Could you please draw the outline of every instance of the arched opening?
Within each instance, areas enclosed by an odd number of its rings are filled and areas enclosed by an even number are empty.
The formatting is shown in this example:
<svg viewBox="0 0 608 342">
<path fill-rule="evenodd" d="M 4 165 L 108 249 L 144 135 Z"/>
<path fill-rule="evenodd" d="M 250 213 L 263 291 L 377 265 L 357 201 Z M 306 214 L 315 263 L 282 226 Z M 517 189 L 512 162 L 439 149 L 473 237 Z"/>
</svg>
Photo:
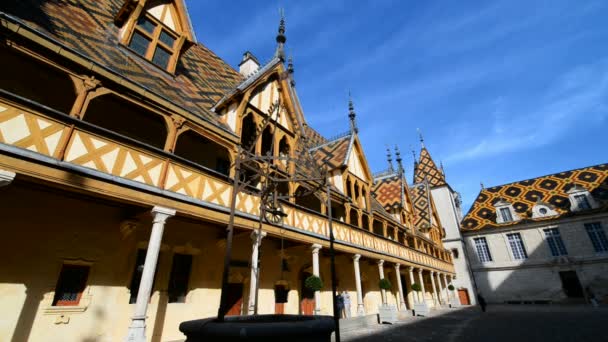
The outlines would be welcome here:
<svg viewBox="0 0 608 342">
<path fill-rule="evenodd" d="M 282 174 L 278 173 L 273 173 L 272 176 L 273 179 L 276 180 L 276 189 L 279 196 L 287 196 L 290 194 L 289 189 L 289 183 L 287 179 Z"/>
<path fill-rule="evenodd" d="M 362 227 L 363 229 L 368 231 L 370 230 L 370 226 L 369 217 L 368 215 L 362 215 Z"/>
<path fill-rule="evenodd" d="M 228 150 L 216 144 L 197 133 L 191 130 L 189 130 L 179 135 L 176 144 L 174 154 L 197 164 L 216 171 L 225 175 L 229 175 L 230 161 Z"/>
<path fill-rule="evenodd" d="M 279 143 L 279 153 L 280 157 L 285 158 L 289 157 L 290 155 L 290 146 L 289 144 L 286 136 L 283 136 Z M 288 164 L 288 160 L 280 160 L 280 164 L 284 167 L 287 167 Z"/>
<path fill-rule="evenodd" d="M 273 155 L 273 135 L 272 130 L 270 126 L 267 126 L 264 130 L 262 134 L 261 151 L 261 155 L 265 156 L 268 155 Z"/>
<path fill-rule="evenodd" d="M 395 231 L 393 227 L 389 226 L 388 228 L 387 226 L 387 238 L 391 240 L 394 240 L 395 238 Z"/>
<path fill-rule="evenodd" d="M 362 188 L 361 193 L 361 199 L 360 201 L 362 208 L 367 208 L 367 197 L 365 188 Z"/>
<path fill-rule="evenodd" d="M 332 200 L 332 218 L 339 221 L 344 222 L 345 216 L 345 210 L 344 206 L 338 203 L 334 203 Z"/>
<path fill-rule="evenodd" d="M 407 236 L 406 238 L 407 246 L 411 248 L 415 248 L 416 247 L 415 245 L 415 241 L 413 237 L 411 236 Z"/>
<path fill-rule="evenodd" d="M 309 191 L 301 186 L 296 189 L 295 194 L 295 203 L 300 206 L 316 212 L 321 212 L 321 203 L 319 199 L 312 193 L 305 194 Z"/>
<path fill-rule="evenodd" d="M 165 144 L 167 135 L 166 122 L 161 116 L 134 104 L 115 95 L 111 94 L 110 95 L 100 96 L 95 98 L 90 102 L 85 114 L 83 120 L 95 125 L 99 126 L 158 148 L 163 149 Z"/>
<path fill-rule="evenodd" d="M 354 193 L 354 197 L 353 199 L 357 206 L 361 206 L 360 197 L 360 186 L 356 183 L 355 182 Z"/>
<path fill-rule="evenodd" d="M 253 146 L 256 132 L 256 127 L 255 122 L 253 118 L 253 114 L 250 113 L 244 117 L 242 121 L 241 130 L 241 146 L 246 150 L 251 150 L 252 146 Z"/>
<path fill-rule="evenodd" d="M 373 233 L 377 234 L 378 235 L 384 236 L 384 231 L 382 222 L 378 220 L 374 220 L 373 227 Z"/>
<path fill-rule="evenodd" d="M 17 52 L 9 48 L 0 48 L 0 53 L 4 67 L 0 79 L 0 88 L 44 105 L 64 113 L 69 113 L 76 99 L 74 84 L 67 73 L 61 71 L 33 58 Z"/>
<path fill-rule="evenodd" d="M 357 210 L 353 209 L 350 209 L 349 217 L 350 221 L 349 223 L 352 225 L 358 226 L 359 225 L 358 218 L 359 215 Z"/>
<path fill-rule="evenodd" d="M 352 200 L 354 200 L 352 196 L 352 192 L 351 190 L 352 184 L 350 180 L 350 177 L 347 177 L 346 182 L 346 191 L 347 197 L 351 199 Z"/>
</svg>

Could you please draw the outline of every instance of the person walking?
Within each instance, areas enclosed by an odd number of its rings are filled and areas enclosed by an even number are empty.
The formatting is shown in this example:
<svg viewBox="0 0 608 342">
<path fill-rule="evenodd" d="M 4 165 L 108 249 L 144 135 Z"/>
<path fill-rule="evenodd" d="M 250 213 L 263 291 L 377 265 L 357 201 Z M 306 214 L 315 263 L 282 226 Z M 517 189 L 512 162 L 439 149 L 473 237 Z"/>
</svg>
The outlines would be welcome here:
<svg viewBox="0 0 608 342">
<path fill-rule="evenodd" d="M 482 293 L 478 293 L 477 296 L 478 302 L 481 308 L 482 312 L 485 312 L 486 310 L 486 302 L 484 298 L 481 294 Z"/>
<path fill-rule="evenodd" d="M 344 317 L 347 318 L 351 318 L 351 301 L 349 293 L 347 291 L 343 291 L 342 294 L 342 299 L 344 307 Z"/>
<path fill-rule="evenodd" d="M 338 310 L 338 314 L 341 319 L 342 317 L 344 308 L 344 304 L 343 300 L 342 295 L 338 293 L 336 296 L 336 301 Z"/>
</svg>

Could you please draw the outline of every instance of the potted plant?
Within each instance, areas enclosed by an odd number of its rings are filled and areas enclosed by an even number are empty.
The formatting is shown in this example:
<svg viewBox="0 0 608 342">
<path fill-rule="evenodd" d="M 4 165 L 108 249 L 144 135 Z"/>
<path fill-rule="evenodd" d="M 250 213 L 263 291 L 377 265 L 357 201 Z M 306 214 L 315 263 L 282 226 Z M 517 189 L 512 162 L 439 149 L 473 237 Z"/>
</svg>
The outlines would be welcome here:
<svg viewBox="0 0 608 342">
<path fill-rule="evenodd" d="M 312 291 L 320 291 L 324 286 L 323 282 L 320 277 L 319 277 L 315 275 L 312 275 L 305 279 L 305 287 L 311 290 Z"/>
<path fill-rule="evenodd" d="M 421 290 L 421 288 L 420 284 L 416 283 L 413 283 L 411 286 L 412 290 L 418 292 L 422 291 Z"/>
<path fill-rule="evenodd" d="M 380 278 L 379 285 L 380 289 L 385 290 L 390 290 L 392 286 L 392 285 L 388 279 L 384 278 L 382 278 L 381 280 Z"/>
<path fill-rule="evenodd" d="M 456 288 L 451 284 L 449 285 L 448 286 L 448 290 L 452 291 Z"/>
</svg>

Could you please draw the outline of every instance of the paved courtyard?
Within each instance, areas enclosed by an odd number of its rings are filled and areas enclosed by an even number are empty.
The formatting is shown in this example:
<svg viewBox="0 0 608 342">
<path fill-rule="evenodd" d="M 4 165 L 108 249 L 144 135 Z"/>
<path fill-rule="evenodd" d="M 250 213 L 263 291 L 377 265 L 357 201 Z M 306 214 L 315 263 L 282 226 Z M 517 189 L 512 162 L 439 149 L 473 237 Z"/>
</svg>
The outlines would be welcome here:
<svg viewBox="0 0 608 342">
<path fill-rule="evenodd" d="M 608 308 L 593 308 L 586 306 L 489 306 L 487 313 L 481 313 L 479 309 L 475 308 L 458 309 L 435 311 L 432 317 L 422 318 L 409 318 L 402 322 L 392 325 L 381 325 L 371 328 L 348 332 L 344 334 L 342 340 L 350 342 L 385 341 L 439 341 L 444 342 L 485 341 L 502 342 L 549 341 L 553 342 L 588 341 L 608 341 L 606 330 L 608 323 Z"/>
</svg>

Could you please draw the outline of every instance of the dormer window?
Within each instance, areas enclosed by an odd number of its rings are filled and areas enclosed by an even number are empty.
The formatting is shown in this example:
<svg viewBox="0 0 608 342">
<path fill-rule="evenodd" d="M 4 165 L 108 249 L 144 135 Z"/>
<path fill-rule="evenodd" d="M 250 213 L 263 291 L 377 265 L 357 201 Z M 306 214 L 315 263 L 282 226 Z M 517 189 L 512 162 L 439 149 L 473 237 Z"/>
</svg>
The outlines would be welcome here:
<svg viewBox="0 0 608 342">
<path fill-rule="evenodd" d="M 179 54 L 183 47 L 186 40 L 194 42 L 194 38 L 185 13 L 181 5 L 175 5 L 178 1 L 159 0 L 155 1 L 148 1 L 146 6 L 133 8 L 128 6 L 122 8 L 118 16 L 115 20 L 120 26 L 128 12 L 129 20 L 121 33 L 122 37 L 121 42 L 134 52 L 161 68 L 171 73 L 175 71 Z"/>
<path fill-rule="evenodd" d="M 597 207 L 597 205 L 593 198 L 587 189 L 579 185 L 574 185 L 571 189 L 567 191 L 570 200 L 571 206 L 571 211 L 579 211 L 592 209 Z"/>
<path fill-rule="evenodd" d="M 150 15 L 144 15 L 138 21 L 136 25 L 132 36 L 128 46 L 134 51 L 145 58 L 152 61 L 155 64 L 164 69 L 168 69 L 175 54 L 175 47 L 178 36 L 164 25 Z"/>
<path fill-rule="evenodd" d="M 508 202 L 503 199 L 499 199 L 494 205 L 496 209 L 496 214 L 497 212 L 496 219 L 497 223 L 507 223 L 517 221 L 520 219 L 516 212 L 514 210 L 513 206 Z"/>
<path fill-rule="evenodd" d="M 554 216 L 558 214 L 553 208 L 553 206 L 547 203 L 542 202 L 538 202 L 532 209 L 532 218 L 538 218 Z"/>
<path fill-rule="evenodd" d="M 511 208 L 505 207 L 504 208 L 500 208 L 500 214 L 502 217 L 503 222 L 509 222 L 513 221 L 513 218 L 510 209 Z"/>
</svg>

